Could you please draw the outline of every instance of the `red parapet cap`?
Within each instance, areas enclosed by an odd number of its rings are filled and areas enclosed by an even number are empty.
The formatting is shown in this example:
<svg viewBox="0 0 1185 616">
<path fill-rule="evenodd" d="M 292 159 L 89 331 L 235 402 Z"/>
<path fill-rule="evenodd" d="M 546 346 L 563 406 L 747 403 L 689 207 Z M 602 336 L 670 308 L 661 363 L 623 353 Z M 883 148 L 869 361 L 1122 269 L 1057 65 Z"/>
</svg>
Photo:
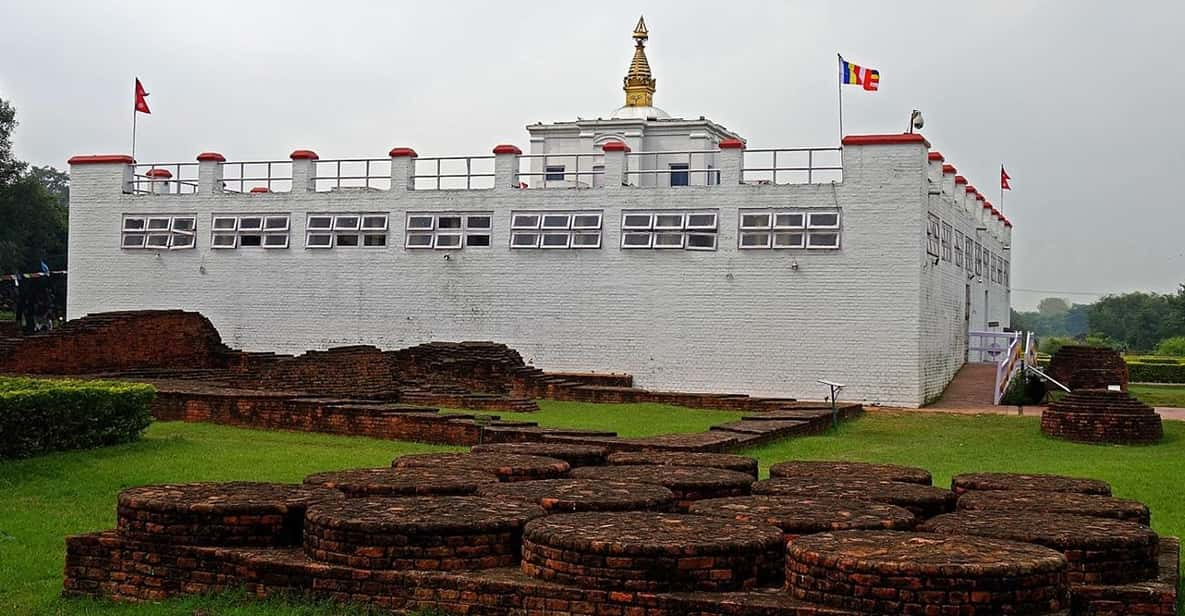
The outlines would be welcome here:
<svg viewBox="0 0 1185 616">
<path fill-rule="evenodd" d="M 976 192 L 976 199 L 980 201 L 984 201 L 986 204 L 986 200 L 984 196 L 980 193 Z M 989 206 L 990 208 L 990 203 Z"/>
<path fill-rule="evenodd" d="M 225 162 L 225 158 L 222 154 L 215 152 L 202 152 L 197 157 L 197 161 L 202 162 Z"/>
<path fill-rule="evenodd" d="M 955 179 L 955 183 L 958 184 L 967 184 L 967 180 L 964 176 L 958 175 L 956 175 Z"/>
<path fill-rule="evenodd" d="M 957 170 L 955 166 L 949 164 L 945 164 L 941 167 L 944 174 L 956 174 Z"/>
<path fill-rule="evenodd" d="M 419 156 L 414 149 L 407 147 L 395 147 L 389 151 L 390 158 L 407 157 L 415 158 Z"/>
<path fill-rule="evenodd" d="M 985 201 L 982 207 L 985 209 L 994 210 L 990 204 Z"/>
<path fill-rule="evenodd" d="M 257 186 L 250 189 L 249 193 L 271 193 L 270 189 L 264 186 Z"/>
<path fill-rule="evenodd" d="M 930 143 L 921 134 L 915 133 L 905 133 L 903 134 L 861 135 L 850 135 L 845 137 L 841 140 L 842 145 L 880 145 L 913 144 L 918 143 L 923 144 L 929 149 Z"/>
<path fill-rule="evenodd" d="M 978 193 L 977 189 L 973 186 L 972 185 L 968 185 L 964 190 L 968 193 L 973 193 L 978 194 Z"/>
<path fill-rule="evenodd" d="M 293 151 L 290 155 L 290 159 L 295 160 L 319 160 L 317 153 L 311 150 L 301 149 Z"/>
<path fill-rule="evenodd" d="M 718 145 L 719 149 L 744 149 L 746 146 L 745 142 L 738 139 L 731 138 L 722 140 Z"/>
<path fill-rule="evenodd" d="M 615 141 L 608 141 L 602 145 L 602 150 L 605 152 L 630 152 L 631 148 L 625 142 L 613 140 Z"/>
<path fill-rule="evenodd" d="M 493 152 L 495 155 L 504 154 L 522 155 L 521 149 L 514 145 L 510 144 L 499 144 L 494 147 Z"/>
<path fill-rule="evenodd" d="M 145 174 L 146 177 L 153 178 L 166 178 L 164 179 L 172 178 L 172 174 L 169 170 L 165 169 L 155 168 L 150 168 Z"/>
<path fill-rule="evenodd" d="M 941 162 L 945 160 L 943 155 L 939 152 L 930 152 L 928 155 L 928 161 L 939 161 Z"/>
<path fill-rule="evenodd" d="M 130 156 L 126 155 L 109 154 L 105 155 L 80 155 L 72 157 L 68 160 L 68 165 L 101 164 L 134 164 L 135 160 Z"/>
<path fill-rule="evenodd" d="M 1013 226 L 1011 222 L 1007 219 L 1005 217 L 1004 222 L 1004 226 L 1008 228 L 1012 228 Z"/>
</svg>

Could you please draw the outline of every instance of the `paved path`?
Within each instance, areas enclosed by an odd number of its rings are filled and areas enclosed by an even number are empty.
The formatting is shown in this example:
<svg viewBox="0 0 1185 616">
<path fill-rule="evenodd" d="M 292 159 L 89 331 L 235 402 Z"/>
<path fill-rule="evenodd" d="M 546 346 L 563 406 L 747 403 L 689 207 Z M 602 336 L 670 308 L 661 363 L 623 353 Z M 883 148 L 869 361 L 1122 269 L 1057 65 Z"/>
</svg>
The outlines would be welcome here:
<svg viewBox="0 0 1185 616">
<path fill-rule="evenodd" d="M 1036 417 L 1040 416 L 1045 406 L 1027 406 L 1023 407 L 1009 406 L 957 406 L 951 405 L 941 406 L 936 404 L 918 409 L 912 409 L 888 407 L 867 407 L 866 410 L 888 410 L 908 412 L 941 413 L 973 415 L 985 414 Z M 1185 408 L 1173 407 L 1155 407 L 1156 412 L 1165 420 L 1185 421 Z"/>
</svg>

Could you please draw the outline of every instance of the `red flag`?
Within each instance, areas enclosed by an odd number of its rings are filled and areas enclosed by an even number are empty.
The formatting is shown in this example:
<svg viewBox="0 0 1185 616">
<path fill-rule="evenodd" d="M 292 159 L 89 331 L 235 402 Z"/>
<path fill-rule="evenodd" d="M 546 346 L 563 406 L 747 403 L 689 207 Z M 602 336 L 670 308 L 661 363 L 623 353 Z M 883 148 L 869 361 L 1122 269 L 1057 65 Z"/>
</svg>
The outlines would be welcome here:
<svg viewBox="0 0 1185 616">
<path fill-rule="evenodd" d="M 149 94 L 144 88 L 138 78 L 135 79 L 135 100 L 134 107 L 136 112 L 151 114 L 146 99 Z"/>
<path fill-rule="evenodd" d="M 1005 170 L 1003 164 L 1001 167 L 1000 174 L 1001 190 L 1012 190 L 1009 183 L 1010 177 Z"/>
</svg>

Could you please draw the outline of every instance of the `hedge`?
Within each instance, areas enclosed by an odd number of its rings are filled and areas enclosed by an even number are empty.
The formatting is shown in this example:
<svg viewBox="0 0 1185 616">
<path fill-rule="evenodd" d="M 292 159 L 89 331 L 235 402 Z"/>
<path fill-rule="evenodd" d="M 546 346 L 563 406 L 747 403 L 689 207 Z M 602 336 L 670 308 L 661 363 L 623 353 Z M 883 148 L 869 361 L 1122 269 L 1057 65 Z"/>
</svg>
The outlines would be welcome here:
<svg viewBox="0 0 1185 616">
<path fill-rule="evenodd" d="M 57 450 L 80 449 L 137 441 L 151 421 L 149 406 L 155 395 L 155 389 L 150 385 L 99 381 L 56 380 L 0 377 L 0 458 L 19 458 Z"/>
<path fill-rule="evenodd" d="M 1185 383 L 1185 365 L 1171 364 L 1128 362 L 1129 381 L 1135 383 Z"/>
</svg>

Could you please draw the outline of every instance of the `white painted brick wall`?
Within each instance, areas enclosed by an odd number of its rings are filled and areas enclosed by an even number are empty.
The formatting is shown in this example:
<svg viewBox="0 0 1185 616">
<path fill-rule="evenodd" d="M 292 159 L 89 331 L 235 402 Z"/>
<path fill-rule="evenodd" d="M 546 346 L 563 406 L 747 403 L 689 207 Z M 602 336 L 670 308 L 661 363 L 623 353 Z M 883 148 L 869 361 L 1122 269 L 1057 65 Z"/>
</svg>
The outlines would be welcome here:
<svg viewBox="0 0 1185 616">
<path fill-rule="evenodd" d="M 121 194 L 122 165 L 73 165 L 70 235 L 69 318 L 110 310 L 180 308 L 205 313 L 233 348 L 290 353 L 363 342 L 391 350 L 434 340 L 496 340 L 517 348 L 533 365 L 550 370 L 626 371 L 644 388 L 822 398 L 818 377 L 848 383 L 844 399 L 915 407 L 943 387 L 962 361 L 962 283 L 951 264 L 925 264 L 925 212 L 929 206 L 952 211 L 951 205 L 927 205 L 925 148 L 920 144 L 845 147 L 845 181 L 835 185 L 738 185 L 580 190 L 407 191 L 137 196 Z M 838 207 L 844 210 L 842 251 L 741 251 L 736 248 L 738 209 L 754 207 Z M 619 248 L 622 209 L 718 209 L 720 247 L 716 252 L 625 250 Z M 511 210 L 604 210 L 604 247 L 599 250 L 509 250 Z M 493 246 L 448 252 L 403 249 L 407 211 L 493 211 Z M 303 247 L 307 212 L 390 212 L 389 248 L 308 250 Z M 291 249 L 209 249 L 212 214 L 291 213 Z M 163 252 L 120 250 L 120 225 L 123 214 L 191 213 L 197 215 L 197 249 Z"/>
</svg>

